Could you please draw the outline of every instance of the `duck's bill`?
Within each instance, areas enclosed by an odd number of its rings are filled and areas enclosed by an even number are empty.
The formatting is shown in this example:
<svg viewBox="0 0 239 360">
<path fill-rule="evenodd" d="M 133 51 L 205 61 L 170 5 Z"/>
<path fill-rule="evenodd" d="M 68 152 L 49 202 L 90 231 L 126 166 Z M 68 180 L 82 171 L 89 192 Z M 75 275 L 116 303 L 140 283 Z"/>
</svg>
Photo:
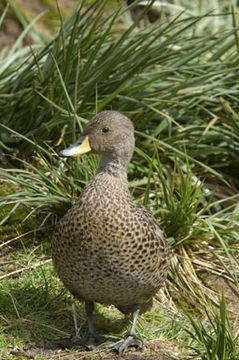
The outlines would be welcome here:
<svg viewBox="0 0 239 360">
<path fill-rule="evenodd" d="M 78 140 L 74 144 L 63 150 L 59 153 L 59 156 L 64 157 L 76 157 L 80 155 L 84 154 L 91 151 L 91 149 L 88 136 L 83 136 Z"/>
</svg>

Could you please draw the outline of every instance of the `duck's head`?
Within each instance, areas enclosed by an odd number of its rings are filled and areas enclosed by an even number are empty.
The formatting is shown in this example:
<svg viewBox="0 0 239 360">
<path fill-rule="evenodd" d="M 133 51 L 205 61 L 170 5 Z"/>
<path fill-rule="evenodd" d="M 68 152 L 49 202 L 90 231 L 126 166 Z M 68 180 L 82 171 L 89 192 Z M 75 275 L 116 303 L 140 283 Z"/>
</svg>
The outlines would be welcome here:
<svg viewBox="0 0 239 360">
<path fill-rule="evenodd" d="M 93 117 L 87 124 L 79 140 L 74 144 L 58 153 L 62 157 L 76 157 L 80 155 L 91 151 L 92 152 L 101 155 L 101 162 L 117 162 L 125 167 L 131 159 L 134 149 L 134 130 L 133 125 L 129 118 L 116 111 L 104 111 Z"/>
</svg>

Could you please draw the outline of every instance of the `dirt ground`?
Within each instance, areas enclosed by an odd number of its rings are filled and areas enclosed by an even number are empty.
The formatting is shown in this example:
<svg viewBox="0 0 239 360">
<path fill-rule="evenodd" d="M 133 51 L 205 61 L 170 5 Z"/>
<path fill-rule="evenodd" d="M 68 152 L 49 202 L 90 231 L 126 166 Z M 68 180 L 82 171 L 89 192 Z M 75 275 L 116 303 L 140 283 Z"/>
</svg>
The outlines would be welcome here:
<svg viewBox="0 0 239 360">
<path fill-rule="evenodd" d="M 82 348 L 67 350 L 62 349 L 57 343 L 45 343 L 43 347 L 39 347 L 34 344 L 29 344 L 22 350 L 19 349 L 11 351 L 12 355 L 21 356 L 34 359 L 36 355 L 40 355 L 50 360 L 73 360 L 77 359 L 82 360 L 150 360 L 178 360 L 183 359 L 181 356 L 182 351 L 178 347 L 177 345 L 173 346 L 172 343 L 165 343 L 159 340 L 155 340 L 145 344 L 143 351 L 138 351 L 133 348 L 129 348 L 125 353 L 120 355 L 110 350 L 101 349 L 89 352 Z"/>
</svg>

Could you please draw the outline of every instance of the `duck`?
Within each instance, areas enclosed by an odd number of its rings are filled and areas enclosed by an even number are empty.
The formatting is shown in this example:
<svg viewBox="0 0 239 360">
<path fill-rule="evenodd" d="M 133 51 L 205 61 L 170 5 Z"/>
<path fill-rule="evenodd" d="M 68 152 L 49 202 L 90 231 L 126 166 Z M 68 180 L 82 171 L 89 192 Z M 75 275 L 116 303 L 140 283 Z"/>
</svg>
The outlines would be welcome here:
<svg viewBox="0 0 239 360">
<path fill-rule="evenodd" d="M 94 349 L 99 345 L 101 340 L 93 325 L 93 319 L 94 303 L 100 303 L 106 305 L 113 305 L 124 314 L 132 314 L 132 325 L 128 333 L 120 340 L 110 346 L 120 353 L 132 346 L 143 349 L 144 345 L 143 340 L 136 335 L 135 329 L 138 316 L 151 308 L 154 296 L 165 281 L 169 264 L 169 246 L 163 230 L 161 229 L 157 218 L 145 207 L 132 201 L 128 186 L 127 167 L 132 157 L 135 145 L 134 128 L 132 121 L 126 116 L 119 112 L 111 110 L 98 113 L 87 123 L 79 139 L 73 144 L 59 153 L 60 157 L 73 158 L 89 152 L 99 154 L 99 161 L 96 173 L 86 185 L 75 203 L 57 223 L 52 240 L 52 256 L 55 269 L 63 284 L 77 300 L 84 302 L 88 325 L 88 334 L 83 344 L 90 350 Z"/>
</svg>

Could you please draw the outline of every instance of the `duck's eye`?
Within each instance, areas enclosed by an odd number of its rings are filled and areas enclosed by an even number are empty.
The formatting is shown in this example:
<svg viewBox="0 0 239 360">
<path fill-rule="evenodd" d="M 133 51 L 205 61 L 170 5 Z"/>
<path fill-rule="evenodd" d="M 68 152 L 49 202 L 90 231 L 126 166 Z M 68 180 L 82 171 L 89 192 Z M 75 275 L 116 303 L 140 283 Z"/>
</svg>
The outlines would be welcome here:
<svg viewBox="0 0 239 360">
<path fill-rule="evenodd" d="M 102 132 L 105 133 L 109 132 L 109 128 L 108 127 L 104 127 L 103 129 L 102 127 Z"/>
</svg>

